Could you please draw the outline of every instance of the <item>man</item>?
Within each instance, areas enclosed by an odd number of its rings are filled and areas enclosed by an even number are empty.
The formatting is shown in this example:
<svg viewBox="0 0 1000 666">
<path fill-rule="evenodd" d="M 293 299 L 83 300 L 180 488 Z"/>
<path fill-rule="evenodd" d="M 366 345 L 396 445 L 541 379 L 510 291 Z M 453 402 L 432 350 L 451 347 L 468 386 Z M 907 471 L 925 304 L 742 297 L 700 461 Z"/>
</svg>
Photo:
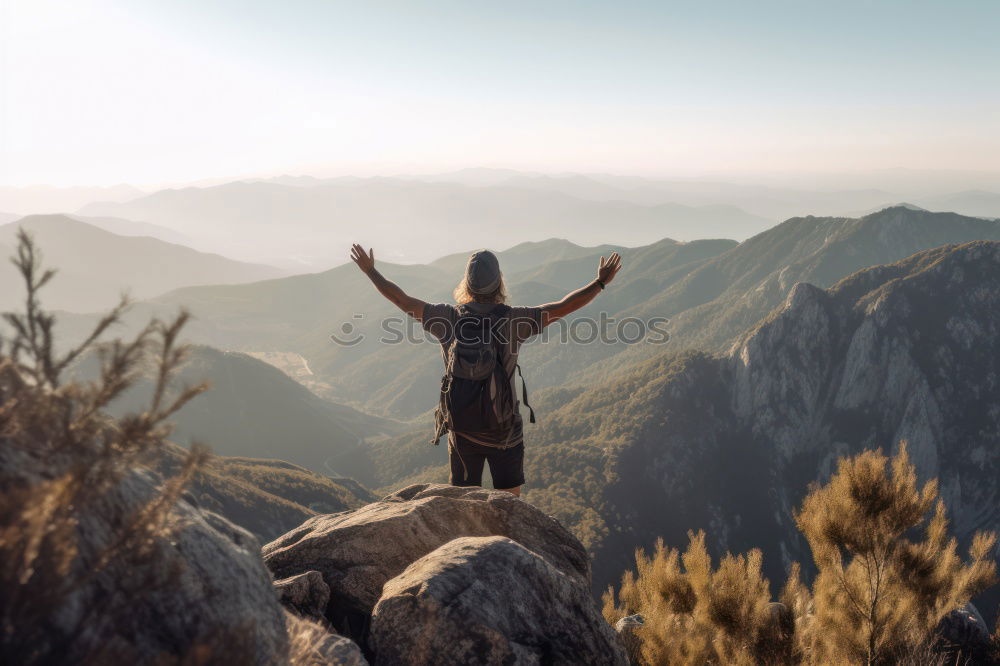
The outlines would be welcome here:
<svg viewBox="0 0 1000 666">
<path fill-rule="evenodd" d="M 524 451 L 522 424 L 514 379 L 519 349 L 522 343 L 552 323 L 587 305 L 612 281 L 622 266 L 620 255 L 616 251 L 607 259 L 600 257 L 596 279 L 557 302 L 533 307 L 510 307 L 506 305 L 507 293 L 497 257 L 489 250 L 480 250 L 470 256 L 463 279 L 454 292 L 455 304 L 430 304 L 408 295 L 398 286 L 381 275 L 375 267 L 374 252 L 354 244 L 350 257 L 371 280 L 379 292 L 403 311 L 421 322 L 425 330 L 441 342 L 446 371 L 443 379 L 436 419 L 435 443 L 444 430 L 448 431 L 451 484 L 461 486 L 481 486 L 484 465 L 488 461 L 495 488 L 519 495 L 524 481 L 523 467 Z M 522 394 L 527 407 L 527 396 L 524 390 Z"/>
</svg>

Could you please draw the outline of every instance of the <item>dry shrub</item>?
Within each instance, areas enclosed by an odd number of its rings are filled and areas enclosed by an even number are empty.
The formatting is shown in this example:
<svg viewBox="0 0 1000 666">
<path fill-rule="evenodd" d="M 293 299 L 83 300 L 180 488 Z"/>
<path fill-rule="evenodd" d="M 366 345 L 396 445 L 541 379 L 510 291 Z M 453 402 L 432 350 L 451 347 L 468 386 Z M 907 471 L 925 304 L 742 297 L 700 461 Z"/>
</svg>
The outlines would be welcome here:
<svg viewBox="0 0 1000 666">
<path fill-rule="evenodd" d="M 610 589 L 604 596 L 604 615 L 611 624 L 628 614 L 643 614 L 646 623 L 636 631 L 641 641 L 641 659 L 648 664 L 720 663 L 735 664 L 774 663 L 775 659 L 770 646 L 760 639 L 768 633 L 772 624 L 768 581 L 761 576 L 761 551 L 755 550 L 748 555 L 726 555 L 715 570 L 705 546 L 705 533 L 689 533 L 689 545 L 683 554 L 658 540 L 651 558 L 640 549 L 636 553 L 636 573 L 626 572 L 616 602 L 614 590 Z"/>
<path fill-rule="evenodd" d="M 53 663 L 84 634 L 105 626 L 113 611 L 126 612 L 131 588 L 169 584 L 170 572 L 153 561 L 155 542 L 169 535 L 171 510 L 188 479 L 206 455 L 199 447 L 187 454 L 176 476 L 167 480 L 154 498 L 116 521 L 106 543 L 83 564 L 79 559 L 79 517 L 94 511 L 131 470 L 160 448 L 171 429 L 166 420 L 206 387 L 200 385 L 173 392 L 170 381 L 185 358 L 186 349 L 177 343 L 186 314 L 168 323 L 152 320 L 132 341 L 97 342 L 121 317 L 127 307 L 126 300 L 103 317 L 80 345 L 58 354 L 53 335 L 55 317 L 41 308 L 37 294 L 55 274 L 40 268 L 40 255 L 29 236 L 21 232 L 15 263 L 27 289 L 24 313 L 3 315 L 11 333 L 0 341 L 0 662 L 15 664 Z M 135 566 L 158 580 L 123 581 L 120 594 L 103 594 L 99 603 L 77 612 L 65 606 L 71 598 L 110 566 Z M 151 361 L 155 366 L 154 392 L 149 405 L 143 411 L 112 420 L 103 410 L 132 385 Z M 85 353 L 96 353 L 101 365 L 98 379 L 88 382 L 63 382 L 64 372 Z M 114 658 L 104 647 L 80 660 L 106 663 Z M 76 626 L 65 626 L 65 618 L 76 613 Z"/>
<path fill-rule="evenodd" d="M 959 557 L 956 540 L 949 536 L 945 509 L 933 480 L 920 489 L 904 443 L 891 461 L 878 450 L 839 460 L 838 471 L 825 486 L 812 488 L 795 519 L 808 540 L 818 572 L 811 591 L 801 582 L 798 564 L 793 565 L 780 596 L 781 605 L 769 604 L 768 582 L 760 576 L 760 552 L 723 558 L 717 571 L 712 569 L 702 532 L 690 535 L 690 544 L 683 555 L 659 541 L 651 558 L 639 549 L 636 554 L 636 572 L 625 572 L 616 602 L 613 588 L 604 596 L 604 615 L 611 624 L 628 614 L 642 613 L 646 623 L 637 630 L 643 664 L 771 663 L 848 664 L 915 664 L 944 663 L 935 645 L 935 629 L 945 613 L 961 607 L 996 581 L 996 567 L 991 555 L 997 540 L 993 533 L 976 533 L 966 561 Z M 949 656 L 948 663 L 962 663 L 969 655 Z"/>
<path fill-rule="evenodd" d="M 949 536 L 944 504 L 938 499 L 936 480 L 919 487 L 904 442 L 891 462 L 879 451 L 870 451 L 839 461 L 838 471 L 825 486 L 811 490 L 795 520 L 809 542 L 818 571 L 813 587 L 815 610 L 806 644 L 813 661 L 883 663 L 917 652 L 933 642 L 935 627 L 946 613 L 960 607 L 995 582 L 996 568 L 991 556 L 996 540 L 995 534 L 977 533 L 972 540 L 967 563 L 957 553 L 957 540 Z M 916 529 L 923 529 L 923 539 L 909 538 Z"/>
<path fill-rule="evenodd" d="M 289 651 L 288 666 L 323 666 L 329 662 L 322 649 L 323 644 L 329 637 L 330 631 L 316 622 L 286 611 L 285 615 L 289 641 Z"/>
</svg>

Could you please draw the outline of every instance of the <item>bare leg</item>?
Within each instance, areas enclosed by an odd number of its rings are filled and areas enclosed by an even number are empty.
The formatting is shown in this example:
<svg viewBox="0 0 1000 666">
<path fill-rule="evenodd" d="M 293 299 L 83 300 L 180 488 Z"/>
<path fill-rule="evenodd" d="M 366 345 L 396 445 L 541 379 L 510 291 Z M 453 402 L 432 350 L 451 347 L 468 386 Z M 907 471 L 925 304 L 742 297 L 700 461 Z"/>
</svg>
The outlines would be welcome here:
<svg viewBox="0 0 1000 666">
<path fill-rule="evenodd" d="M 511 488 L 503 489 L 496 489 L 501 491 L 508 492 L 519 497 L 521 493 L 521 486 Z"/>
</svg>

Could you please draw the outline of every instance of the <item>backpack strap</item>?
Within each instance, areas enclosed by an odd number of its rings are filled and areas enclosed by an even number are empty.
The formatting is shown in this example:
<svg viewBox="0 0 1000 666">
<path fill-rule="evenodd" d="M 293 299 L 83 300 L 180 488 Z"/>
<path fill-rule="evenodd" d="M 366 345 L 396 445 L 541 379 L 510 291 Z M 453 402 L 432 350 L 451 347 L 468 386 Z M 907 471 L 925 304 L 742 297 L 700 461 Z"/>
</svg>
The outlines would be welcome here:
<svg viewBox="0 0 1000 666">
<path fill-rule="evenodd" d="M 524 379 L 519 364 L 517 364 L 516 368 L 522 384 L 522 402 L 529 410 L 529 422 L 533 424 L 536 423 L 535 415 L 533 409 L 529 404 L 525 380 Z"/>
<path fill-rule="evenodd" d="M 536 420 L 533 408 L 529 404 L 526 384 L 519 364 L 516 364 L 515 366 L 522 385 L 522 402 L 529 411 L 529 422 L 533 424 L 536 423 Z M 511 307 L 505 304 L 499 304 L 492 310 L 490 314 L 502 317 L 507 317 L 512 309 Z"/>
<path fill-rule="evenodd" d="M 440 439 L 448 430 L 446 419 L 445 410 L 443 405 L 444 401 L 445 393 L 443 390 L 438 405 L 434 411 L 434 415 L 435 425 L 433 438 L 430 440 L 433 445 L 438 445 Z"/>
</svg>

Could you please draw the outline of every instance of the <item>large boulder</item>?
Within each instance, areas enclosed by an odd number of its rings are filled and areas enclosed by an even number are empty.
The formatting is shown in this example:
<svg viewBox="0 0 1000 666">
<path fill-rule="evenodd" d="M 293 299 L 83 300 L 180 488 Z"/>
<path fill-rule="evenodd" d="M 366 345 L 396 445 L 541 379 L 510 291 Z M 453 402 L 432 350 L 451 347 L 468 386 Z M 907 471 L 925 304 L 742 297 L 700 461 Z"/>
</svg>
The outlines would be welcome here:
<svg viewBox="0 0 1000 666">
<path fill-rule="evenodd" d="M 437 484 L 419 484 L 405 488 L 379 501 L 356 510 L 314 517 L 264 547 L 264 560 L 276 579 L 286 578 L 312 570 L 319 571 L 332 592 L 325 617 L 340 631 L 358 639 L 363 638 L 368 619 L 385 583 L 399 574 L 414 561 L 454 539 L 469 536 L 506 536 L 536 553 L 563 574 L 589 591 L 590 573 L 586 551 L 577 539 L 556 520 L 509 493 L 481 488 L 462 488 Z"/>
<path fill-rule="evenodd" d="M 315 571 L 309 571 L 302 574 L 275 581 L 274 586 L 280 602 L 285 608 L 306 618 L 321 620 L 325 617 L 325 613 L 330 597 L 330 591 L 319 572 Z"/>
<path fill-rule="evenodd" d="M 489 664 L 629 664 L 626 652 L 615 633 L 599 612 L 588 588 L 578 576 L 565 574 L 533 551 L 508 538 L 495 536 L 457 538 L 412 563 L 399 575 L 387 582 L 372 615 L 369 644 L 376 665 Z"/>
</svg>

